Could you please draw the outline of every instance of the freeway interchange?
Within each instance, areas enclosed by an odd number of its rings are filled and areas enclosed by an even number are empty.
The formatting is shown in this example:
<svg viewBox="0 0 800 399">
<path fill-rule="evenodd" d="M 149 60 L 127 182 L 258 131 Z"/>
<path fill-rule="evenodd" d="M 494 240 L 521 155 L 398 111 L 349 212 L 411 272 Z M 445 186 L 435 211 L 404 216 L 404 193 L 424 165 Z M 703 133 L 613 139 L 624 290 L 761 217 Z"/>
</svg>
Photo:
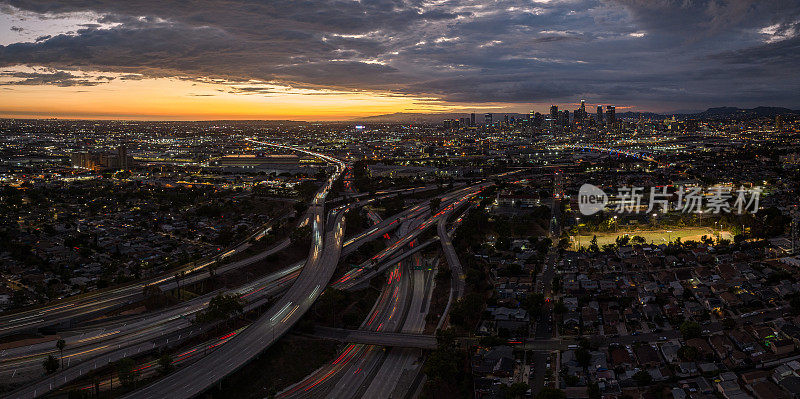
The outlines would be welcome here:
<svg viewBox="0 0 800 399">
<path fill-rule="evenodd" d="M 377 220 L 375 226 L 358 236 L 344 241 L 345 213 L 401 191 L 382 192 L 372 198 L 352 196 L 356 200 L 325 211 L 326 197 L 336 179 L 340 178 L 347 168 L 345 163 L 325 155 L 294 147 L 251 141 L 255 144 L 308 153 L 334 165 L 335 171 L 315 195 L 300 224 L 310 223 L 312 227 L 312 245 L 305 260 L 226 292 L 237 295 L 245 302 L 245 311 L 272 303 L 268 309 L 249 326 L 179 355 L 176 364 L 183 364 L 175 372 L 125 396 L 129 398 L 189 398 L 202 393 L 219 381 L 245 365 L 287 333 L 329 285 L 339 289 L 353 289 L 391 268 L 387 285 L 362 328 L 375 332 L 418 333 L 423 329 L 432 291 L 432 271 L 419 269 L 404 273 L 409 262 L 419 262 L 419 248 L 441 238 L 445 221 L 491 183 L 482 183 L 457 189 L 440 196 L 441 206 L 434 214 L 426 203 L 421 203 L 385 220 Z M 205 308 L 214 292 L 158 312 L 86 328 L 66 337 L 65 368 L 53 375 L 33 382 L 3 397 L 31 398 L 43 395 L 80 378 L 90 371 L 104 367 L 122 358 L 158 349 L 210 330 L 213 326 L 192 324 L 193 315 Z M 285 392 L 281 396 L 317 396 L 330 391 L 337 395 L 389 394 L 395 389 L 410 389 L 413 381 L 418 379 L 421 369 L 419 349 L 399 348 L 386 352 L 373 345 L 353 344 L 345 348 L 345 354 L 322 376 L 311 375 L 297 386 L 311 379 L 312 388 Z M 0 318 L 0 336 L 45 326 L 65 326 L 68 333 L 72 321 L 101 313 L 137 300 L 145 287 L 156 286 L 170 290 L 175 283 L 171 277 L 161 276 L 143 282 L 96 293 Z M 53 341 L 0 351 L 0 374 L 11 379 L 41 372 L 41 359 L 48 354 L 57 354 Z M 398 230 L 387 248 L 334 282 L 330 281 L 341 258 L 365 242 L 386 236 L 393 230 Z M 225 265 L 218 270 L 224 272 L 261 259 L 288 246 L 288 240 L 284 240 L 265 251 L 250 258 Z M 355 386 L 353 377 L 340 378 L 339 371 L 354 368 L 354 375 L 359 375 L 357 364 L 369 367 Z M 421 245 L 416 238 L 433 225 L 438 226 L 439 236 Z M 452 228 L 443 244 L 449 264 L 457 261 L 449 240 Z M 185 267 L 184 272 L 200 271 L 214 262 L 210 261 Z M 463 276 L 459 276 L 461 284 L 456 284 L 456 299 L 463 294 Z M 248 249 L 243 243 L 225 254 L 229 255 Z M 206 273 L 187 276 L 188 281 L 201 281 Z M 412 192 L 429 190 L 416 188 Z"/>
</svg>

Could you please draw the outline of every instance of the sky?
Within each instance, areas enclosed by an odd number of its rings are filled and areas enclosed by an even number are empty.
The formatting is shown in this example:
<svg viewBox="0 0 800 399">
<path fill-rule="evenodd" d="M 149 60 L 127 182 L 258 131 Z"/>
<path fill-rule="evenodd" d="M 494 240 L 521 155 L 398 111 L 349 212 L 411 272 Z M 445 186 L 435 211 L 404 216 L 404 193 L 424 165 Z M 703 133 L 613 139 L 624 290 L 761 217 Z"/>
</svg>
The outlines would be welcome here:
<svg viewBox="0 0 800 399">
<path fill-rule="evenodd" d="M 583 98 L 589 106 L 613 104 L 620 110 L 664 112 L 696 111 L 716 106 L 783 106 L 800 110 L 800 0 L 377 0 L 182 0 L 78 0 L 72 1 L 0 0 L 0 117 L 45 117 L 127 119 L 275 119 L 338 120 L 398 112 L 511 112 L 546 111 L 552 103 L 571 109 Z"/>
</svg>

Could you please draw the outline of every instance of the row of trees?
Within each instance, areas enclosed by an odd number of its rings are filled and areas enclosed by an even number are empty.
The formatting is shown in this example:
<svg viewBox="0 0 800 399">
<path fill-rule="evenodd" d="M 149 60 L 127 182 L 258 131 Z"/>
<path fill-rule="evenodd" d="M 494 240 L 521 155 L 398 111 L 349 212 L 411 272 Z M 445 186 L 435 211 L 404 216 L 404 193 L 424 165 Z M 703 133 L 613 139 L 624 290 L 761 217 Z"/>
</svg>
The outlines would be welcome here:
<svg viewBox="0 0 800 399">
<path fill-rule="evenodd" d="M 116 372 L 117 379 L 123 387 L 130 387 L 134 385 L 140 376 L 140 371 L 136 367 L 136 362 L 130 358 L 122 358 L 115 363 L 109 379 L 109 389 L 113 389 L 114 372 Z M 63 351 L 66 347 L 66 343 L 63 339 L 59 339 L 56 343 L 56 347 L 60 352 L 60 361 L 50 354 L 43 362 L 43 367 L 47 374 L 54 374 L 59 368 L 63 369 Z M 158 366 L 158 372 L 162 374 L 167 374 L 174 369 L 174 361 L 172 355 L 165 353 L 160 356 L 156 362 Z M 67 397 L 74 398 L 85 397 L 85 393 L 81 391 L 71 391 Z M 99 380 L 95 380 L 95 388 L 99 393 Z"/>
</svg>

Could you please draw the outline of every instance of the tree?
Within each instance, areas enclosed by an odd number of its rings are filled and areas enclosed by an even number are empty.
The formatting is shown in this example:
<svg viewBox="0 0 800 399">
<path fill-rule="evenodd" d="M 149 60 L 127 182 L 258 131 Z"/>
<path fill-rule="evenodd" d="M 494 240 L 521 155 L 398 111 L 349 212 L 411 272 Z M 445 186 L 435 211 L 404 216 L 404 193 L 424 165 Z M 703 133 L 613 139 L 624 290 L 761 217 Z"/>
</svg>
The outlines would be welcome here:
<svg viewBox="0 0 800 399">
<path fill-rule="evenodd" d="M 565 392 L 559 389 L 546 387 L 539 391 L 539 393 L 535 397 L 535 399 L 565 399 L 566 397 Z"/>
<path fill-rule="evenodd" d="M 696 322 L 690 321 L 686 321 L 681 324 L 679 328 L 684 339 L 696 338 L 701 336 L 701 326 Z"/>
<path fill-rule="evenodd" d="M 570 239 L 565 237 L 560 239 L 557 246 L 559 253 L 562 254 L 572 245 Z"/>
<path fill-rule="evenodd" d="M 455 331 L 451 328 L 446 329 L 437 329 L 436 332 L 437 348 L 451 349 L 455 347 L 455 342 L 456 336 Z"/>
<path fill-rule="evenodd" d="M 450 349 L 437 349 L 430 354 L 424 363 L 423 370 L 428 379 L 435 381 L 454 381 L 458 376 L 460 371 L 459 368 L 459 360 L 457 356 L 454 356 L 454 350 Z"/>
<path fill-rule="evenodd" d="M 118 375 L 118 377 L 123 386 L 127 387 L 132 385 L 136 380 L 138 376 L 139 372 L 134 369 L 135 363 L 132 359 L 128 358 L 123 358 L 116 362 L 116 368 Z"/>
<path fill-rule="evenodd" d="M 67 399 L 85 399 L 89 398 L 89 393 L 83 390 L 75 389 L 71 389 L 68 393 Z"/>
<path fill-rule="evenodd" d="M 737 324 L 735 320 L 730 318 L 726 318 L 722 320 L 723 329 L 727 330 L 731 330 L 735 328 Z"/>
<path fill-rule="evenodd" d="M 688 362 L 692 362 L 697 359 L 699 354 L 699 350 L 695 347 L 691 346 L 682 346 L 677 350 L 677 355 L 683 360 Z"/>
<path fill-rule="evenodd" d="M 800 296 L 793 296 L 789 301 L 790 309 L 792 314 L 795 315 L 800 315 Z"/>
<path fill-rule="evenodd" d="M 597 237 L 595 234 L 592 239 L 588 248 L 589 252 L 594 253 L 596 253 L 595 254 L 599 252 L 599 249 Z"/>
<path fill-rule="evenodd" d="M 563 301 L 560 300 L 555 303 L 553 311 L 557 314 L 562 314 L 567 312 L 568 310 L 566 306 L 567 305 L 564 305 Z"/>
<path fill-rule="evenodd" d="M 652 381 L 652 377 L 648 372 L 644 370 L 640 370 L 640 371 L 634 374 L 633 376 L 633 380 L 640 386 L 644 386 L 648 385 L 653 382 Z"/>
<path fill-rule="evenodd" d="M 173 368 L 173 359 L 171 355 L 167 353 L 165 353 L 160 356 L 158 360 L 159 370 L 162 374 L 166 374 L 170 372 Z"/>
<path fill-rule="evenodd" d="M 503 235 L 499 235 L 497 239 L 495 245 L 496 249 L 502 251 L 506 251 L 510 249 L 511 247 L 511 241 L 509 237 Z"/>
<path fill-rule="evenodd" d="M 204 322 L 229 319 L 242 314 L 243 312 L 243 304 L 240 298 L 235 295 L 219 294 L 211 299 L 205 311 L 200 313 L 197 317 L 199 322 Z"/>
<path fill-rule="evenodd" d="M 544 237 L 542 238 L 536 242 L 536 249 L 538 253 L 542 256 L 546 254 L 552 244 L 552 240 L 548 237 Z"/>
<path fill-rule="evenodd" d="M 303 215 L 308 208 L 308 206 L 306 203 L 298 201 L 298 202 L 294 203 L 293 205 L 293 209 L 295 212 L 295 216 L 299 217 Z"/>
<path fill-rule="evenodd" d="M 475 293 L 471 293 L 456 302 L 452 307 L 450 313 L 452 322 L 457 325 L 470 329 L 477 323 L 480 318 L 485 306 L 484 299 L 482 295 Z"/>
<path fill-rule="evenodd" d="M 487 335 L 480 338 L 479 344 L 484 347 L 492 347 L 502 345 L 506 345 L 508 341 L 493 335 Z"/>
<path fill-rule="evenodd" d="M 325 320 L 329 320 L 335 327 L 336 315 L 339 310 L 344 308 L 348 302 L 348 293 L 342 290 L 331 288 L 325 290 L 315 303 L 314 308 L 315 313 L 320 316 Z M 320 313 L 317 313 L 318 309 Z"/>
<path fill-rule="evenodd" d="M 528 384 L 518 382 L 513 384 L 509 386 L 503 385 L 502 388 L 505 394 L 505 397 L 514 399 L 523 397 L 530 388 Z"/>
<path fill-rule="evenodd" d="M 51 374 L 58 370 L 59 366 L 59 361 L 54 356 L 50 355 L 48 355 L 48 357 L 44 360 L 43 364 L 43 368 L 44 368 L 47 374 Z"/>
<path fill-rule="evenodd" d="M 589 398 L 590 399 L 598 399 L 602 398 L 602 394 L 598 384 L 593 382 L 588 385 L 587 390 L 587 394 Z"/>
<path fill-rule="evenodd" d="M 586 348 L 582 347 L 576 350 L 575 357 L 579 365 L 587 370 L 591 363 L 591 352 Z"/>
<path fill-rule="evenodd" d="M 218 266 L 217 262 L 213 262 L 209 265 L 208 266 L 209 278 L 213 280 L 214 279 L 216 278 L 216 271 Z"/>
<path fill-rule="evenodd" d="M 305 240 L 310 237 L 312 232 L 312 228 L 310 224 L 305 226 L 296 228 L 290 235 L 291 241 L 296 243 L 301 242 Z"/>
<path fill-rule="evenodd" d="M 527 312 L 532 315 L 536 315 L 540 313 L 545 302 L 544 294 L 539 293 L 529 293 L 523 302 L 523 305 Z"/>
<path fill-rule="evenodd" d="M 63 370 L 63 351 L 66 345 L 66 344 L 65 340 L 61 339 L 60 339 L 56 342 L 56 346 L 58 350 L 59 348 L 60 354 L 61 367 Z"/>
<path fill-rule="evenodd" d="M 318 188 L 317 184 L 313 181 L 309 180 L 304 180 L 295 187 L 299 197 L 304 201 L 309 202 L 315 194 Z"/>
</svg>

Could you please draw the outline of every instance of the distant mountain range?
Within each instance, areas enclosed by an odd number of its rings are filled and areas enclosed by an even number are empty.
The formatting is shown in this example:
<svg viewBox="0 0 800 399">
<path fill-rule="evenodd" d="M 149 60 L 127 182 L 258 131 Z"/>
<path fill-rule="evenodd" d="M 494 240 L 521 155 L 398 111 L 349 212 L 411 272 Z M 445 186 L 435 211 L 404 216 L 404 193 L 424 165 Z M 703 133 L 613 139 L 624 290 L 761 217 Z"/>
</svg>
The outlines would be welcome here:
<svg viewBox="0 0 800 399">
<path fill-rule="evenodd" d="M 796 110 L 780 107 L 761 107 L 748 109 L 733 107 L 720 107 L 710 108 L 705 111 L 694 113 L 668 113 L 663 114 L 648 112 L 623 112 L 617 113 L 617 118 L 624 118 L 665 119 L 673 117 L 680 119 L 748 119 L 756 117 L 774 117 L 778 115 L 793 114 L 800 114 L 800 110 Z M 392 113 L 355 119 L 352 121 L 367 123 L 440 123 L 446 119 L 457 119 L 465 117 L 469 117 L 469 113 Z M 502 120 L 505 116 L 517 118 L 526 118 L 527 114 L 494 112 L 494 120 Z M 476 113 L 476 122 L 483 123 L 484 113 Z"/>
<path fill-rule="evenodd" d="M 793 110 L 788 108 L 778 107 L 766 107 L 763 106 L 749 109 L 733 107 L 720 107 L 710 108 L 705 111 L 693 113 L 681 113 L 661 114 L 645 112 L 641 113 L 633 112 L 629 112 L 619 113 L 618 116 L 622 118 L 639 118 L 660 119 L 669 118 L 674 116 L 679 119 L 747 119 L 761 117 L 774 117 L 779 115 L 800 114 L 800 110 Z"/>
</svg>

